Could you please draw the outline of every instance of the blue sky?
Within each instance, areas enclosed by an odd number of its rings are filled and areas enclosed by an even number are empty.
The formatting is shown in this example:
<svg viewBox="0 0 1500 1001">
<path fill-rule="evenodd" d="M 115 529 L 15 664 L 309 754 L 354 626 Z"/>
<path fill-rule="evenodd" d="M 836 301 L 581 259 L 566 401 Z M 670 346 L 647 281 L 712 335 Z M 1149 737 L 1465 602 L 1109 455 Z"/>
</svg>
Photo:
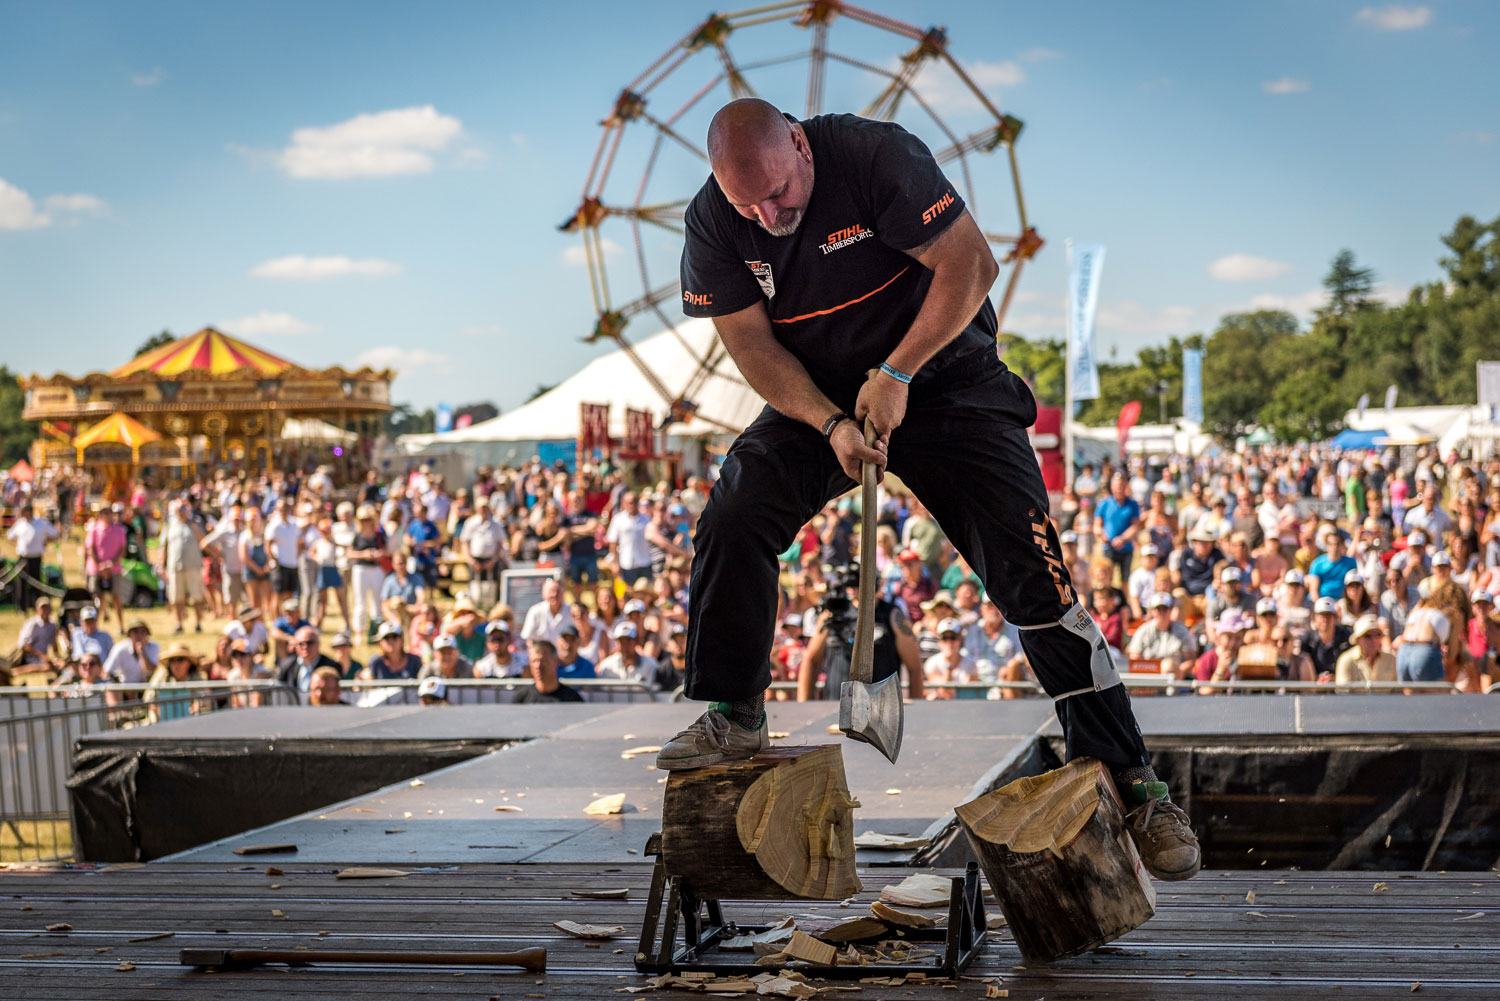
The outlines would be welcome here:
<svg viewBox="0 0 1500 1001">
<path fill-rule="evenodd" d="M 388 4 L 3 3 L 0 20 L 0 362 L 23 372 L 109 370 L 162 327 L 183 335 L 211 323 L 306 365 L 373 363 L 398 367 L 397 400 L 518 405 L 538 383 L 555 383 L 607 348 L 580 343 L 595 315 L 575 238 L 556 231 L 578 202 L 604 117 L 617 91 L 705 16 L 705 2 Z M 1017 150 L 1030 218 L 1049 243 L 1025 273 L 1006 328 L 1028 336 L 1061 337 L 1065 237 L 1106 244 L 1098 333 L 1101 358 L 1204 329 L 1230 309 L 1282 305 L 1306 316 L 1331 256 L 1348 245 L 1391 295 L 1438 276 L 1439 236 L 1464 212 L 1488 218 L 1500 211 L 1500 5 L 1491 2 L 1003 3 L 871 1 L 872 10 L 922 26 L 947 25 L 951 49 L 995 102 L 1027 123 Z M 1015 209 L 1003 160 L 972 159 L 976 210 L 986 230 L 1013 231 Z M 841 20 L 830 31 L 830 49 L 869 64 L 891 67 L 908 42 Z M 741 29 L 728 42 L 740 61 L 807 51 L 808 33 L 785 23 Z M 715 74 L 711 56 L 699 53 L 653 92 L 650 111 L 666 115 Z M 698 161 L 666 152 L 648 189 L 653 200 L 689 197 L 705 173 Z M 927 74 L 917 86 L 959 133 L 983 122 L 946 74 Z M 800 113 L 806 74 L 800 62 L 749 74 L 760 94 Z M 604 195 L 633 199 L 651 134 L 629 131 Z M 628 227 L 617 224 L 608 269 L 617 304 L 642 291 Z M 879 90 L 871 74 L 831 72 L 824 110 L 856 110 Z M 670 234 L 649 233 L 644 248 L 652 277 L 673 278 L 677 249 Z M 722 85 L 680 123 L 694 141 L 726 93 Z M 897 119 L 941 146 L 925 115 Z M 628 330 L 637 339 L 660 326 L 642 316 Z"/>
</svg>

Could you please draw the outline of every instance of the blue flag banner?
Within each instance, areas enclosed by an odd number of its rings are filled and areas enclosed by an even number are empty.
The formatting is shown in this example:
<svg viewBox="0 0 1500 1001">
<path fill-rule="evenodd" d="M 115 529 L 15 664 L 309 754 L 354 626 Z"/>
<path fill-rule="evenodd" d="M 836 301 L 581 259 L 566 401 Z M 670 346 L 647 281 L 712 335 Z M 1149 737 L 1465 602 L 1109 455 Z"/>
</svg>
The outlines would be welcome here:
<svg viewBox="0 0 1500 1001">
<path fill-rule="evenodd" d="M 1072 244 L 1068 243 L 1068 328 L 1070 360 L 1072 368 L 1071 388 L 1074 401 L 1096 399 L 1100 396 L 1098 372 L 1094 360 L 1094 323 L 1098 297 L 1098 285 L 1105 252 L 1104 246 L 1095 244 Z"/>
<path fill-rule="evenodd" d="M 435 433 L 443 433 L 453 429 L 454 417 L 452 406 L 446 403 L 438 403 L 435 412 Z"/>
<path fill-rule="evenodd" d="M 1187 420 L 1200 425 L 1204 422 L 1202 382 L 1202 349 L 1184 348 L 1182 364 L 1183 372 L 1183 417 Z"/>
</svg>

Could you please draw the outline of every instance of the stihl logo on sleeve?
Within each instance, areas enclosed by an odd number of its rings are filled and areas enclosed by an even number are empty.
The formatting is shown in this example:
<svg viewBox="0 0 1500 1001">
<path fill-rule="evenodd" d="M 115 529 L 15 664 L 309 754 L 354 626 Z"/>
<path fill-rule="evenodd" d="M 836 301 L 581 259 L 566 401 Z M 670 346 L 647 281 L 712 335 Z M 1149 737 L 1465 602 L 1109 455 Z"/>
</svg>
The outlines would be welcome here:
<svg viewBox="0 0 1500 1001">
<path fill-rule="evenodd" d="M 701 307 L 707 307 L 712 305 L 712 294 L 697 294 L 685 290 L 683 293 L 683 298 L 685 302 L 691 305 Z"/>
<path fill-rule="evenodd" d="M 771 265 L 767 262 L 757 261 L 745 261 L 747 265 L 758 282 L 765 296 L 769 299 L 775 297 L 775 288 Z"/>
<path fill-rule="evenodd" d="M 929 224 L 939 215 L 954 203 L 955 199 L 951 191 L 944 195 L 936 202 L 923 212 L 922 219 L 924 225 Z"/>
</svg>

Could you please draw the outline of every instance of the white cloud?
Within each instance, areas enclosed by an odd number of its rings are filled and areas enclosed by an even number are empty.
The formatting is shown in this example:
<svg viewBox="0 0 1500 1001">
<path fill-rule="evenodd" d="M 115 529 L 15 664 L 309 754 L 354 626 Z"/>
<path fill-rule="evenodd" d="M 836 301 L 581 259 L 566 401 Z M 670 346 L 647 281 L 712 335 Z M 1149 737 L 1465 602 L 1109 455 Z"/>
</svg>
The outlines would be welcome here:
<svg viewBox="0 0 1500 1001">
<path fill-rule="evenodd" d="M 436 165 L 432 154 L 443 150 L 462 134 L 462 124 L 458 118 L 438 113 L 432 105 L 361 114 L 331 126 L 299 128 L 292 133 L 292 143 L 276 155 L 276 164 L 289 175 L 299 178 L 340 179 L 363 176 L 384 176 L 429 173 Z"/>
<path fill-rule="evenodd" d="M 1042 47 L 1034 47 L 1021 53 L 1019 57 L 1021 61 L 1033 63 L 1045 61 L 1061 57 L 1062 53 L 1058 50 Z"/>
<path fill-rule="evenodd" d="M 928 61 L 912 81 L 912 88 L 930 108 L 942 114 L 958 114 L 979 111 L 982 105 L 971 89 L 963 83 L 945 62 Z M 1013 59 L 996 62 L 976 61 L 961 63 L 971 82 L 994 101 L 992 92 L 997 88 L 1016 86 L 1026 81 L 1025 69 Z M 902 67 L 898 58 L 887 66 L 893 72 L 899 72 Z"/>
<path fill-rule="evenodd" d="M 1382 31 L 1404 31 L 1424 28 L 1432 19 L 1432 10 L 1425 5 L 1407 6 L 1391 3 L 1382 8 L 1365 7 L 1356 14 L 1355 21 L 1366 24 Z"/>
<path fill-rule="evenodd" d="M 399 372 L 425 368 L 431 369 L 438 374 L 447 373 L 450 359 L 445 355 L 419 348 L 405 348 L 393 345 L 387 345 L 368 349 L 357 354 L 353 360 L 355 367 L 366 366 L 377 369 L 392 368 Z"/>
<path fill-rule="evenodd" d="M 87 215 L 98 217 L 108 214 L 108 205 L 104 200 L 92 195 L 80 193 L 71 195 L 57 194 L 47 196 L 44 200 L 44 205 L 50 212 L 62 214 Z"/>
<path fill-rule="evenodd" d="M 265 261 L 250 270 L 250 275 L 264 278 L 315 281 L 348 276 L 376 277 L 399 274 L 402 270 L 400 264 L 382 259 L 353 259 L 343 255 L 315 257 L 297 254 Z"/>
<path fill-rule="evenodd" d="M 1328 292 L 1320 287 L 1297 295 L 1289 296 L 1274 294 L 1260 294 L 1251 298 L 1245 309 L 1250 310 L 1283 310 L 1299 316 L 1307 316 L 1326 305 L 1328 298 Z"/>
<path fill-rule="evenodd" d="M 291 336 L 315 332 L 319 329 L 318 325 L 309 323 L 287 313 L 262 310 L 258 313 L 226 321 L 219 328 L 231 334 L 247 337 L 276 336 Z"/>
<path fill-rule="evenodd" d="M 147 73 L 133 74 L 130 79 L 133 85 L 141 87 L 149 87 L 157 85 L 163 81 L 166 75 L 163 67 L 157 66 Z"/>
<path fill-rule="evenodd" d="M 46 227 L 52 224 L 50 217 L 43 212 L 39 211 L 32 197 L 25 191 L 0 178 L 0 230 L 20 230 Z"/>
<path fill-rule="evenodd" d="M 1278 79 L 1262 82 L 1261 89 L 1268 94 L 1285 95 L 1307 92 L 1311 87 L 1308 81 L 1288 76 L 1284 76 Z"/>
<path fill-rule="evenodd" d="M 566 248 L 563 252 L 563 262 L 568 266 L 581 268 L 587 266 L 587 258 L 585 249 L 582 243 L 578 242 Z M 606 237 L 601 239 L 601 248 L 606 260 L 613 259 L 624 251 L 618 243 Z"/>
<path fill-rule="evenodd" d="M 1236 282 L 1249 281 L 1264 281 L 1284 274 L 1291 269 L 1290 263 L 1245 254 L 1232 254 L 1217 259 L 1210 263 L 1208 270 L 1212 277 L 1219 280 Z"/>
</svg>

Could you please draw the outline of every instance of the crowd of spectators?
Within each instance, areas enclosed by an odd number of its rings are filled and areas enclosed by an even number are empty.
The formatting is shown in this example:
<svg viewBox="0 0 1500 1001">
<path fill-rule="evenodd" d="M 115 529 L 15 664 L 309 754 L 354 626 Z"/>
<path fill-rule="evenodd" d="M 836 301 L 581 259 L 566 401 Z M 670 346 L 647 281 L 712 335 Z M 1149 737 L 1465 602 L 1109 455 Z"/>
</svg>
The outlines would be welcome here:
<svg viewBox="0 0 1500 1001">
<path fill-rule="evenodd" d="M 86 491 L 60 482 L 10 499 L 15 516 L 7 532 L 26 579 L 40 581 L 47 545 L 75 545 L 91 602 L 68 619 L 45 593 L 32 592 L 10 667 L 59 671 L 59 684 L 277 679 L 315 705 L 354 701 L 349 682 L 418 681 L 425 704 L 449 701 L 455 680 L 530 677 L 520 701 L 578 701 L 577 679 L 626 680 L 668 694 L 683 682 L 694 526 L 706 503 L 710 484 L 696 477 L 642 488 L 609 466 L 573 471 L 535 459 L 518 469 L 482 469 L 456 488 L 425 465 L 339 487 L 326 468 L 261 476 L 221 472 L 178 490 L 155 492 L 142 483 L 117 504 L 86 504 Z M 1303 445 L 1084 466 L 1053 511 L 1061 562 L 1129 677 L 1155 672 L 1192 690 L 1224 690 L 1210 682 L 1449 683 L 1459 691 L 1484 691 L 1499 647 L 1500 459 L 1474 463 L 1424 447 L 1348 453 Z M 913 696 L 972 698 L 1025 695 L 1032 680 L 1020 639 L 928 511 L 895 482 L 881 489 L 876 521 L 877 670 L 904 672 Z M 816 513 L 779 557 L 784 569 L 771 666 L 775 698 L 837 698 L 857 603 L 859 510 L 852 494 Z M 167 652 L 119 601 L 120 562 L 132 555 L 157 568 L 176 633 L 215 631 L 213 654 L 194 654 L 176 637 Z M 514 609 L 501 601 L 500 576 L 508 568 L 552 568 L 533 605 Z"/>
</svg>

